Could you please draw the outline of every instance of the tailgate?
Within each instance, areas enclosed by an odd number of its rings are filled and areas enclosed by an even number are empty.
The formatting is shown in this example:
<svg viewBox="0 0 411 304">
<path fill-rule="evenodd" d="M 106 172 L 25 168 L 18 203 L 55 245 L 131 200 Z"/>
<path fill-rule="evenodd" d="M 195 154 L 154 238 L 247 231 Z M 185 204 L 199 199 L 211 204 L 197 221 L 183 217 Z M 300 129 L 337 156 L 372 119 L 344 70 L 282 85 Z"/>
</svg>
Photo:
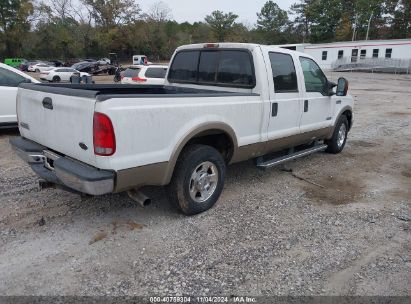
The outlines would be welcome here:
<svg viewBox="0 0 411 304">
<path fill-rule="evenodd" d="M 80 161 L 95 166 L 96 160 L 94 153 L 93 142 L 93 120 L 95 101 L 91 92 L 86 93 L 90 96 L 82 96 L 73 89 L 59 89 L 65 94 L 60 94 L 58 89 L 50 86 L 37 88 L 33 85 L 19 88 L 17 96 L 17 108 L 19 124 L 19 129 L 22 136 L 59 153 L 63 154 Z"/>
</svg>

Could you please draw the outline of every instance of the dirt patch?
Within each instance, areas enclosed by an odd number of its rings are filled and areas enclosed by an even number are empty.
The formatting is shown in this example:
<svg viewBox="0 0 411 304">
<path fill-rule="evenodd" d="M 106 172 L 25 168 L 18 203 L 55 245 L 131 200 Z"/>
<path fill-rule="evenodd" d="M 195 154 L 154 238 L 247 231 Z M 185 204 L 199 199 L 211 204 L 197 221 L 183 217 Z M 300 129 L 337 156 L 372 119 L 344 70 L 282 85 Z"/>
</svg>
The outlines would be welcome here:
<svg viewBox="0 0 411 304">
<path fill-rule="evenodd" d="M 411 114 L 411 112 L 390 112 L 386 114 L 389 114 L 387 115 L 400 116 L 410 116 Z"/>
<path fill-rule="evenodd" d="M 112 223 L 112 228 L 111 233 L 114 234 L 122 230 L 127 230 L 131 231 L 136 230 L 141 230 L 143 227 L 143 225 L 135 222 L 131 220 L 114 220 Z"/>
<path fill-rule="evenodd" d="M 362 140 L 352 140 L 348 143 L 353 146 L 369 148 L 374 147 L 376 147 L 380 145 L 377 143 L 364 141 Z"/>
<path fill-rule="evenodd" d="M 405 170 L 407 171 L 402 171 L 402 173 L 401 174 L 405 177 L 411 178 L 411 170 Z"/>
<path fill-rule="evenodd" d="M 111 230 L 111 235 L 116 235 L 119 233 L 125 234 L 128 231 L 141 230 L 143 227 L 143 225 L 136 222 L 132 220 L 113 220 L 109 228 L 107 229 L 102 228 L 100 231 L 93 236 L 89 243 L 89 245 L 91 245 L 95 243 L 108 238 L 109 234 L 106 230 Z"/>
<path fill-rule="evenodd" d="M 322 186 L 322 187 L 307 183 L 303 187 L 304 191 L 306 192 L 306 196 L 316 202 L 337 205 L 347 204 L 355 202 L 362 197 L 366 188 L 364 184 L 357 179 L 348 179 L 344 177 L 337 177 L 329 176 L 315 181 L 315 183 Z"/>
<path fill-rule="evenodd" d="M 104 239 L 107 238 L 107 234 L 108 235 L 105 231 L 101 231 L 97 233 L 96 233 L 91 240 L 90 239 L 89 245 L 91 245 Z"/>
</svg>

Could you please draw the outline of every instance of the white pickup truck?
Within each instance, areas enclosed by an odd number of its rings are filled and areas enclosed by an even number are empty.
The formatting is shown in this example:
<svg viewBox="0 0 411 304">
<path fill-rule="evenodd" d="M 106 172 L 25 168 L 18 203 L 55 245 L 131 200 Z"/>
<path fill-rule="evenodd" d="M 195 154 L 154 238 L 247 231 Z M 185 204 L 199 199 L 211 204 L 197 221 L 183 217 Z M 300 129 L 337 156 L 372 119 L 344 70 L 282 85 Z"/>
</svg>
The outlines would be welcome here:
<svg viewBox="0 0 411 304">
<path fill-rule="evenodd" d="M 289 160 L 323 150 L 333 153 L 341 153 L 353 121 L 353 99 L 347 95 L 348 83 L 344 78 L 340 78 L 337 85 L 328 81 L 316 62 L 309 55 L 275 47 L 251 44 L 223 43 L 219 44 L 199 44 L 179 47 L 173 56 L 164 86 L 93 85 L 43 84 L 22 84 L 18 90 L 17 110 L 21 136 L 11 140 L 12 146 L 42 179 L 78 192 L 94 195 L 122 192 L 148 185 L 167 186 L 170 199 L 184 213 L 190 215 L 205 211 L 214 205 L 222 193 L 227 165 L 254 158 L 258 167 L 267 168 Z"/>
</svg>

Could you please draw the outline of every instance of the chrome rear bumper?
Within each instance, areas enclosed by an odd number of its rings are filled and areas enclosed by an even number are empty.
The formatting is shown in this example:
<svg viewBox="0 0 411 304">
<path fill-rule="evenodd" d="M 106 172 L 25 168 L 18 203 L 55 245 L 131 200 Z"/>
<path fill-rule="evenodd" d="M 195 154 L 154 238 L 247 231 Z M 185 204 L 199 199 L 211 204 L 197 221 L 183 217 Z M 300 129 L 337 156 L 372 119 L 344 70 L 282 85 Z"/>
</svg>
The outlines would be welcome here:
<svg viewBox="0 0 411 304">
<path fill-rule="evenodd" d="M 114 192 L 115 174 L 113 171 L 101 170 L 80 162 L 74 160 L 64 156 L 61 156 L 34 142 L 21 137 L 11 138 L 10 142 L 16 154 L 30 165 L 34 172 L 42 178 L 52 183 L 63 186 L 82 193 L 93 195 L 102 195 Z"/>
</svg>

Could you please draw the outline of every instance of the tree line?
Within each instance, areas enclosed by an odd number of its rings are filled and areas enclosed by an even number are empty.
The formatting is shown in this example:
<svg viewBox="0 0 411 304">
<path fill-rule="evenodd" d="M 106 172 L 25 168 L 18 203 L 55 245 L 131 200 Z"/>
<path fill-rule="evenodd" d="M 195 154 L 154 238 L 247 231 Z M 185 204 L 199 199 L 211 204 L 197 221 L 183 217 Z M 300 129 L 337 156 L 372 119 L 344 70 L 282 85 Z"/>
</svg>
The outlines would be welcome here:
<svg viewBox="0 0 411 304">
<path fill-rule="evenodd" d="M 411 38 L 411 0 L 299 0 L 287 11 L 280 8 L 276 2 L 269 0 L 257 12 L 257 22 L 253 25 L 238 22 L 239 16 L 231 12 L 212 11 L 200 22 L 191 23 L 187 22 L 179 23 L 173 20 L 170 8 L 164 2 L 156 2 L 146 13 L 141 10 L 137 0 L 0 0 L 0 58 L 13 57 L 56 59 L 82 58 L 107 56 L 111 52 L 117 53 L 119 57 L 129 57 L 135 54 L 146 54 L 153 60 L 169 59 L 176 47 L 183 44 L 207 42 L 221 42 L 225 41 L 259 43 L 263 44 L 312 43 L 366 39 L 368 31 L 368 39 Z"/>
</svg>

